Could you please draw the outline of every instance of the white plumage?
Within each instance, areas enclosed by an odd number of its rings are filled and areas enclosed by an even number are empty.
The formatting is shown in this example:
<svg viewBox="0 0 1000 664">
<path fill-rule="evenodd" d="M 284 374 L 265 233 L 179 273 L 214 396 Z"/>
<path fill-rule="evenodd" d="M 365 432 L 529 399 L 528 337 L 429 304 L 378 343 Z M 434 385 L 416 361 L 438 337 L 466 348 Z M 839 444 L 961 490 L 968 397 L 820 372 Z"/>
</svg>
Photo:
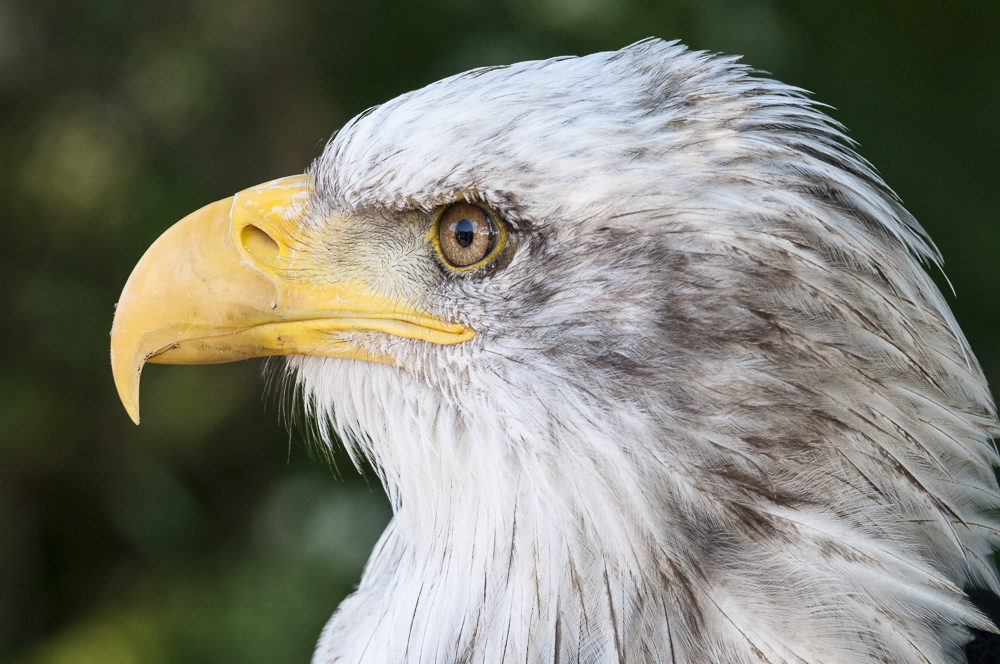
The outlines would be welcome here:
<svg viewBox="0 0 1000 664">
<path fill-rule="evenodd" d="M 248 256 L 287 263 L 278 276 L 299 289 L 362 282 L 382 299 L 476 331 L 471 341 L 431 343 L 378 322 L 327 333 L 326 357 L 293 354 L 288 364 L 329 445 L 337 433 L 355 459 L 370 458 L 393 504 L 394 514 L 354 593 L 340 607 L 321 636 L 314 664 L 650 662 L 677 664 L 846 663 L 939 664 L 964 662 L 973 630 L 996 631 L 964 594 L 973 588 L 1000 589 L 989 556 L 998 539 L 997 416 L 984 377 L 941 294 L 919 262 L 940 262 L 931 240 L 832 122 L 797 89 L 755 76 L 735 62 L 651 39 L 616 52 L 474 70 L 407 94 L 358 116 L 336 135 L 314 167 L 315 187 L 296 237 L 264 241 L 255 226 Z M 433 246 L 436 211 L 458 200 L 479 202 L 505 226 L 507 243 L 482 267 L 452 270 Z M 150 352 L 192 358 L 196 340 Z M 344 359 L 346 347 L 384 363 Z M 118 372 L 138 372 L 143 359 Z"/>
<path fill-rule="evenodd" d="M 793 88 L 755 77 L 736 62 L 650 40 L 616 52 L 477 70 L 404 95 L 357 118 L 340 132 L 314 167 L 318 183 L 313 224 L 349 214 L 392 223 L 405 210 L 429 210 L 464 195 L 492 205 L 522 236 L 508 264 L 478 279 L 449 279 L 412 298 L 478 330 L 469 344 L 440 347 L 373 334 L 364 342 L 397 355 L 408 370 L 338 359 L 295 357 L 291 361 L 314 414 L 331 422 L 353 452 L 375 462 L 396 514 L 372 557 L 359 589 L 338 611 L 324 633 L 314 662 L 958 662 L 970 627 L 991 628 L 958 589 L 970 584 L 998 588 L 988 557 L 997 533 L 994 435 L 997 421 L 984 379 L 939 292 L 917 262 L 938 257 L 922 230 L 820 111 Z M 387 256 L 385 269 L 406 272 L 405 258 Z"/>
</svg>

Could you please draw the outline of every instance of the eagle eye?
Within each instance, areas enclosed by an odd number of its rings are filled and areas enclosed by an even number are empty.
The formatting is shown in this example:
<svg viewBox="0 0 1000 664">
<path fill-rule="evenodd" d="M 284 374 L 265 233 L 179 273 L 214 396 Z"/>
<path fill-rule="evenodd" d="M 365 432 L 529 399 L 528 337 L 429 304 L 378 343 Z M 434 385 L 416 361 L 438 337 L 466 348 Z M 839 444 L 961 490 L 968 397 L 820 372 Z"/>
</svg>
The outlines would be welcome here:
<svg viewBox="0 0 1000 664">
<path fill-rule="evenodd" d="M 495 256 L 503 244 L 505 233 L 502 226 L 489 211 L 475 204 L 461 201 L 445 207 L 438 216 L 434 232 L 434 242 L 442 259 L 448 267 L 458 270 L 467 270 L 480 266 Z"/>
</svg>

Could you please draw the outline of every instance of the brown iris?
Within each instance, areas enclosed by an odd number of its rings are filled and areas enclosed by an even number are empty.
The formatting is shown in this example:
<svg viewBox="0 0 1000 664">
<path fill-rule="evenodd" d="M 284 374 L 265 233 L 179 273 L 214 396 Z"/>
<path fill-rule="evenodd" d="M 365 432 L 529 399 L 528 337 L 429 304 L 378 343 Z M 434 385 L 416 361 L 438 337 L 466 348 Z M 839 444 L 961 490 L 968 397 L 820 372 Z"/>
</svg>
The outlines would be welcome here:
<svg viewBox="0 0 1000 664">
<path fill-rule="evenodd" d="M 498 232 L 489 214 L 484 210 L 476 205 L 464 202 L 457 202 L 445 209 L 438 221 L 438 245 L 443 259 L 450 265 L 457 268 L 473 266 L 488 257 L 497 244 Z"/>
</svg>

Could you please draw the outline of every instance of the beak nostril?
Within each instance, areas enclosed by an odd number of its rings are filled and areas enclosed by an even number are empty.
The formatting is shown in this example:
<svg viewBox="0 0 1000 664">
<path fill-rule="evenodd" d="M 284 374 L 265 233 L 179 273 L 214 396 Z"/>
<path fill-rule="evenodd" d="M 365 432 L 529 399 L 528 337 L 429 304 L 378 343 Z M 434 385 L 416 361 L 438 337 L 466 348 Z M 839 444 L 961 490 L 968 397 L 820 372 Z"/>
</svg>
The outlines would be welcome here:
<svg viewBox="0 0 1000 664">
<path fill-rule="evenodd" d="M 242 246 L 250 255 L 265 263 L 273 263 L 278 260 L 280 253 L 280 249 L 279 245 L 268 233 L 257 226 L 251 224 L 244 227 L 240 232 L 240 238 Z"/>
</svg>

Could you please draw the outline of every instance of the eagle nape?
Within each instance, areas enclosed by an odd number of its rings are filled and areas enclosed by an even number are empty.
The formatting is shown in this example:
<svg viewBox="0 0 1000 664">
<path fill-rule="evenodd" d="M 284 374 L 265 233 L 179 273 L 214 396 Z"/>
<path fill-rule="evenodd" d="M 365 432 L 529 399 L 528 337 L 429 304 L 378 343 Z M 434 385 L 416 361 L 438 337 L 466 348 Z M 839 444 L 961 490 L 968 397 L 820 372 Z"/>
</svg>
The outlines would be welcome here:
<svg viewBox="0 0 1000 664">
<path fill-rule="evenodd" d="M 947 304 L 921 263 L 941 263 L 931 239 L 829 118 L 798 89 L 756 75 L 735 60 L 649 39 L 618 51 L 473 70 L 398 97 L 355 118 L 339 131 L 307 174 L 267 183 L 201 209 L 167 231 L 146 253 L 125 285 L 112 332 L 112 363 L 121 398 L 137 423 L 139 378 L 144 362 L 207 363 L 284 354 L 312 417 L 353 456 L 371 460 L 393 505 L 394 517 L 373 552 L 357 590 L 343 602 L 320 636 L 314 664 L 453 662 L 948 664 L 1000 662 L 997 632 L 999 579 L 990 555 L 1000 542 L 997 436 L 1000 424 L 985 378 Z"/>
</svg>

